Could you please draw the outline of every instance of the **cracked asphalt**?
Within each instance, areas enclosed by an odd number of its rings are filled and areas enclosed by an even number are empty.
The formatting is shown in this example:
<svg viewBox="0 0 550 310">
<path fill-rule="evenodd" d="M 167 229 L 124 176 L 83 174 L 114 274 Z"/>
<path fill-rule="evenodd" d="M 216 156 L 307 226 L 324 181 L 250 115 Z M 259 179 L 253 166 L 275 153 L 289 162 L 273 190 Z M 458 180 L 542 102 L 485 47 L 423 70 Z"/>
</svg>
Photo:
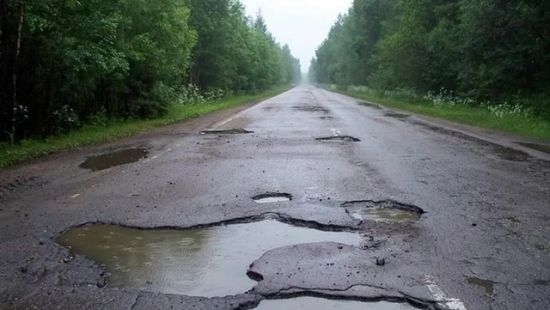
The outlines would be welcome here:
<svg viewBox="0 0 550 310">
<path fill-rule="evenodd" d="M 424 309 L 550 309 L 550 155 L 521 146 L 505 136 L 378 108 L 348 97 L 310 86 L 304 85 L 247 109 L 233 109 L 112 143 L 54 156 L 0 172 L 0 306 L 4 309 L 252 309 L 265 299 L 311 296 L 370 301 L 383 300 L 408 303 Z M 259 282 L 252 290 L 233 296 L 206 298 L 110 287 L 104 268 L 81 256 L 73 256 L 54 239 L 69 228 L 91 223 L 104 223 L 143 228 L 189 228 L 261 221 L 267 217 L 295 225 L 330 231 L 359 232 L 365 239 L 362 247 L 325 242 L 270 249 L 255 261 L 247 262 L 249 276 Z M 350 216 L 345 206 L 357 201 L 393 201 L 420 208 L 425 212 L 417 222 L 394 223 L 359 220 Z M 98 171 L 79 168 L 86 158 L 111 152 L 137 148 L 149 148 L 149 156 L 137 162 Z M 292 200 L 263 204 L 256 203 L 251 197 L 276 192 L 292 195 Z M 218 130 L 236 129 L 230 135 Z"/>
</svg>

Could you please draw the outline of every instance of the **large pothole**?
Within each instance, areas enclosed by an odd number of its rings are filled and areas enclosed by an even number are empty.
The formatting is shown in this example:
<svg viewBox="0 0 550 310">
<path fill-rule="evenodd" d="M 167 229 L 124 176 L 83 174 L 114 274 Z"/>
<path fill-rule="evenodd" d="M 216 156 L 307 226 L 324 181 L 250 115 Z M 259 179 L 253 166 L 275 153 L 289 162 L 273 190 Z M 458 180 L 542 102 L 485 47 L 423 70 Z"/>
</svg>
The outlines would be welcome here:
<svg viewBox="0 0 550 310">
<path fill-rule="evenodd" d="M 413 310 L 418 308 L 402 303 L 378 302 L 365 302 L 349 300 L 334 300 L 322 298 L 310 297 L 298 297 L 298 298 L 274 300 L 263 300 L 255 310 L 278 310 L 282 309 L 303 310 L 309 310 L 313 309 L 320 310 L 335 310 L 339 309 L 346 310 Z"/>
<path fill-rule="evenodd" d="M 136 148 L 132 149 L 126 149 L 117 151 L 110 153 L 92 157 L 87 158 L 87 160 L 78 167 L 85 169 L 89 169 L 93 171 L 98 171 L 108 169 L 112 167 L 118 166 L 131 163 L 136 162 L 148 156 L 149 150 L 146 148 Z"/>
<path fill-rule="evenodd" d="M 69 249 L 73 255 L 81 255 L 105 267 L 110 275 L 107 279 L 107 285 L 115 287 L 126 287 L 162 293 L 212 297 L 240 294 L 251 289 L 257 283 L 247 277 L 247 267 L 266 252 L 272 249 L 297 244 L 321 242 L 335 242 L 357 246 L 361 244 L 361 237 L 358 233 L 342 232 L 329 232 L 285 224 L 275 220 L 266 220 L 260 222 L 184 230 L 164 229 L 154 229 L 148 230 L 101 224 L 88 225 L 72 229 L 59 236 L 56 241 Z"/>
<path fill-rule="evenodd" d="M 372 201 L 367 200 L 363 201 L 357 201 L 347 202 L 342 205 L 351 216 L 357 219 L 365 221 L 382 222 L 394 222 L 405 223 L 418 221 L 425 212 L 420 208 L 416 206 L 405 204 L 390 200 L 382 201 Z"/>
</svg>

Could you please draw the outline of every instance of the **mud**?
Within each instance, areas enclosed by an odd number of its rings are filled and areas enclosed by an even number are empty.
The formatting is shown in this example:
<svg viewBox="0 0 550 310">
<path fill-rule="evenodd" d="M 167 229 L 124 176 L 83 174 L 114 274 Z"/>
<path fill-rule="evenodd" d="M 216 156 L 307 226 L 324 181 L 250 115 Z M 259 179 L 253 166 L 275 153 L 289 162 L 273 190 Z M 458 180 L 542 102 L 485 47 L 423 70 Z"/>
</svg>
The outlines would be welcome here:
<svg viewBox="0 0 550 310">
<path fill-rule="evenodd" d="M 330 141 L 349 142 L 360 142 L 361 140 L 357 138 L 350 136 L 332 136 L 328 137 L 323 137 L 317 138 L 314 140 L 326 142 Z"/>
<path fill-rule="evenodd" d="M 292 199 L 292 195 L 287 193 L 265 193 L 263 194 L 257 195 L 251 198 L 257 203 L 262 204 L 281 202 L 291 201 Z"/>
<path fill-rule="evenodd" d="M 279 300 L 263 300 L 256 309 L 259 310 L 278 310 L 282 309 L 301 310 L 308 310 L 312 309 L 321 310 L 363 310 L 367 309 L 372 310 L 411 310 L 418 309 L 409 305 L 401 303 L 377 302 L 365 302 L 349 300 L 334 300 L 312 297 L 300 297 L 296 298 Z"/>
<path fill-rule="evenodd" d="M 136 148 L 132 149 L 126 149 L 117 151 L 110 153 L 92 157 L 90 157 L 78 167 L 95 171 L 105 170 L 113 167 L 131 163 L 137 162 L 142 159 L 147 157 L 149 150 L 146 148 Z"/>
<path fill-rule="evenodd" d="M 107 279 L 107 286 L 130 288 L 163 293 L 210 297 L 232 295 L 246 292 L 254 286 L 255 282 L 247 276 L 247 266 L 269 249 L 302 243 L 323 242 L 337 242 L 359 246 L 362 238 L 358 233 L 336 232 L 328 232 L 285 224 L 271 219 L 260 222 L 184 230 L 164 229 L 147 230 L 102 224 L 82 226 L 68 231 L 57 238 L 57 242 L 70 249 L 72 254 L 83 256 L 105 266 L 110 275 Z"/>
<path fill-rule="evenodd" d="M 251 131 L 241 128 L 237 128 L 235 129 L 231 129 L 215 130 L 211 130 L 201 131 L 200 134 L 203 135 L 228 135 L 247 134 L 251 134 L 255 132 Z"/>
</svg>

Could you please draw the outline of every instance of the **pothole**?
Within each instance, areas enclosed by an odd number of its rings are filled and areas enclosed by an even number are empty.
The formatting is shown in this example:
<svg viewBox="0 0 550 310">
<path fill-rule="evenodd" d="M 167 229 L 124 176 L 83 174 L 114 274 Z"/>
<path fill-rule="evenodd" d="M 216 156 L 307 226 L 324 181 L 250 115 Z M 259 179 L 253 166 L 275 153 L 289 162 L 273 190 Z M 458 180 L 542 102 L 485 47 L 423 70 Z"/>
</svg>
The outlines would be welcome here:
<svg viewBox="0 0 550 310">
<path fill-rule="evenodd" d="M 299 111 L 308 112 L 321 112 L 327 114 L 330 112 L 328 109 L 321 106 L 295 106 L 292 108 Z"/>
<path fill-rule="evenodd" d="M 394 112 L 388 112 L 384 114 L 387 117 L 402 119 L 405 119 L 410 117 L 412 115 L 405 114 Z"/>
<path fill-rule="evenodd" d="M 316 309 L 317 310 L 334 310 L 338 309 L 353 310 L 363 310 L 367 309 L 372 310 L 413 310 L 418 308 L 402 303 L 378 302 L 365 302 L 349 300 L 336 300 L 314 297 L 297 297 L 297 298 L 273 300 L 263 300 L 255 310 L 277 310 L 281 309 L 304 310 Z"/>
<path fill-rule="evenodd" d="M 332 141 L 349 142 L 360 142 L 361 140 L 357 138 L 350 136 L 344 135 L 346 136 L 336 136 L 324 137 L 316 138 L 315 140 L 319 141 L 328 142 Z"/>
<path fill-rule="evenodd" d="M 531 143 L 517 142 L 517 144 L 545 153 L 550 154 L 550 147 L 549 145 L 545 145 L 533 143 Z"/>
<path fill-rule="evenodd" d="M 477 286 L 483 289 L 488 296 L 492 296 L 494 292 L 494 286 L 495 282 L 488 280 L 483 279 L 476 277 L 468 277 L 467 279 L 467 283 L 473 285 Z"/>
<path fill-rule="evenodd" d="M 262 204 L 291 201 L 292 199 L 292 195 L 287 193 L 266 193 L 258 195 L 257 195 L 251 198 L 257 203 Z"/>
<path fill-rule="evenodd" d="M 404 204 L 394 201 L 389 200 L 380 202 L 372 201 L 361 201 L 347 202 L 342 205 L 351 216 L 360 220 L 378 222 L 394 222 L 405 223 L 418 221 L 425 212 L 421 208 L 411 205 Z"/>
<path fill-rule="evenodd" d="M 132 163 L 144 158 L 148 156 L 149 150 L 146 148 L 136 148 L 130 149 L 121 150 L 110 153 L 92 157 L 87 158 L 87 160 L 78 167 L 85 169 L 89 169 L 93 171 L 98 171 L 121 165 Z"/>
<path fill-rule="evenodd" d="M 335 118 L 332 116 L 323 116 L 319 118 L 322 120 L 331 120 Z"/>
<path fill-rule="evenodd" d="M 237 128 L 235 129 L 231 129 L 215 130 L 211 130 L 201 131 L 200 134 L 203 135 L 222 135 L 241 134 L 251 134 L 255 132 L 251 131 L 241 128 Z"/>
<path fill-rule="evenodd" d="M 72 229 L 59 236 L 56 241 L 69 249 L 73 255 L 81 255 L 105 267 L 108 272 L 107 285 L 112 287 L 131 288 L 169 294 L 180 294 L 194 296 L 216 297 L 240 294 L 252 288 L 256 283 L 246 275 L 249 264 L 271 249 L 298 244 L 322 242 L 335 242 L 358 246 L 362 243 L 360 234 L 347 232 L 328 232 L 285 224 L 275 220 L 265 220 L 260 222 L 184 230 L 166 229 L 154 229 L 148 230 L 101 224 L 88 225 Z"/>
</svg>

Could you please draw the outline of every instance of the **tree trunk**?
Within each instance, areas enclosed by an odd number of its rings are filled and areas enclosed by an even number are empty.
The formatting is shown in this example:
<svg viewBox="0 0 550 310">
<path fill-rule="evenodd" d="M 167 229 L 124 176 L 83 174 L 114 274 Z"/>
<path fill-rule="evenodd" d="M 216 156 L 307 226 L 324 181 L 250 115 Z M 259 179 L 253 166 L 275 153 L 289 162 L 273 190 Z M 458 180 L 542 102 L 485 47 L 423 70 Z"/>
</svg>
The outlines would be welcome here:
<svg viewBox="0 0 550 310">
<path fill-rule="evenodd" d="M 20 53 L 21 45 L 22 29 L 24 21 L 25 15 L 25 3 L 21 0 L 19 10 L 17 34 L 16 46 L 14 59 L 13 64 L 12 85 L 13 89 L 12 100 L 12 115 L 11 122 L 10 141 L 12 145 L 15 143 L 15 139 L 17 120 L 17 112 L 18 108 L 17 99 L 17 70 L 18 60 Z"/>
</svg>

